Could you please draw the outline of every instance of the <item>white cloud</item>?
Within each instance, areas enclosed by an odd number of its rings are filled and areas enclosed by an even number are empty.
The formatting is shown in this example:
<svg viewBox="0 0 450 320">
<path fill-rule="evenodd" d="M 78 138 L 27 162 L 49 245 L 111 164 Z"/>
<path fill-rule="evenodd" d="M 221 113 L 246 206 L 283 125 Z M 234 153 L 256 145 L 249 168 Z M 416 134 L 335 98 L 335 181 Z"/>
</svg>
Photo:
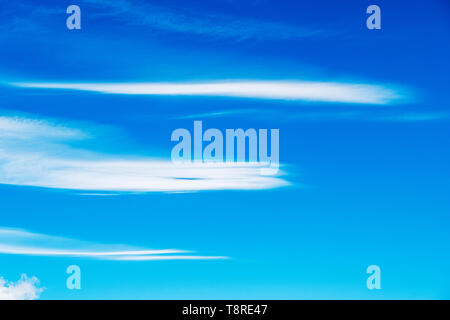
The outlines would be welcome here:
<svg viewBox="0 0 450 320">
<path fill-rule="evenodd" d="M 87 149 L 77 149 L 70 147 L 67 140 L 85 137 L 83 130 L 66 127 L 49 121 L 20 118 L 0 117 L 0 183 L 6 184 L 89 191 L 128 192 L 182 192 L 206 190 L 236 190 L 277 188 L 289 184 L 279 176 L 283 174 L 281 170 L 275 175 L 260 175 L 264 165 L 259 163 L 199 163 L 177 164 L 168 159 L 125 157 L 93 152 Z"/>
<path fill-rule="evenodd" d="M 130 256 L 128 257 L 118 256 L 110 258 L 110 260 L 123 261 L 123 260 L 130 261 L 147 261 L 168 260 L 211 260 L 224 259 L 228 259 L 228 257 L 220 256 L 206 256 L 184 255 L 161 256 L 154 255 L 156 256 L 140 256 L 136 255 L 138 256 Z"/>
<path fill-rule="evenodd" d="M 108 160 L 78 160 L 60 159 L 45 155 L 33 154 L 21 154 L 7 155 L 3 154 L 0 158 L 4 163 L 0 170 L 0 183 L 9 184 L 64 189 L 104 191 L 141 192 L 183 192 L 209 190 L 250 190 L 275 188 L 287 185 L 286 181 L 278 177 L 263 175 L 261 173 L 262 165 L 247 163 L 208 163 L 175 164 L 170 161 L 152 160 L 145 160 L 139 161 L 114 159 Z"/>
<path fill-rule="evenodd" d="M 202 256 L 190 254 L 190 251 L 175 249 L 152 249 L 138 248 L 122 245 L 107 245 L 94 243 L 67 238 L 51 236 L 43 234 L 33 233 L 25 230 L 0 227 L 0 254 L 24 255 L 33 256 L 72 257 L 87 258 L 92 258 L 106 260 L 124 260 L 135 261 L 158 260 L 210 260 L 225 259 L 228 257 L 220 256 Z"/>
<path fill-rule="evenodd" d="M 407 113 L 402 113 L 383 117 L 379 120 L 385 121 L 400 122 L 412 122 L 431 121 L 447 119 L 450 117 L 448 113 L 436 112 L 435 113 L 429 112 L 405 112 Z"/>
<path fill-rule="evenodd" d="M 229 16 L 217 13 L 200 10 L 183 9 L 183 6 L 164 6 L 140 2 L 124 0 L 107 1 L 101 0 L 84 0 L 89 3 L 100 7 L 102 9 L 96 14 L 99 16 L 111 16 L 115 19 L 126 21 L 127 25 L 132 25 L 147 26 L 153 29 L 157 29 L 172 32 L 188 33 L 192 34 L 241 40 L 248 38 L 263 39 L 282 39 L 301 38 L 315 35 L 325 32 L 322 30 L 313 30 L 270 21 L 266 21 L 259 19 L 249 19 L 242 16 Z"/>
<path fill-rule="evenodd" d="M 231 97 L 239 97 L 265 99 L 297 100 L 327 102 L 370 104 L 389 104 L 403 97 L 398 92 L 385 86 L 378 85 L 351 83 L 328 82 L 286 81 L 235 81 L 230 82 L 186 83 L 29 83 L 23 82 L 11 84 L 17 86 L 31 88 L 60 89 L 67 89 L 89 91 L 114 94 L 168 95 L 226 96 Z"/>
<path fill-rule="evenodd" d="M 39 119 L 29 119 L 17 117 L 10 117 L 0 116 L 0 138 L 29 139 L 45 138 L 60 139 L 78 139 L 87 138 L 86 134 L 79 130 L 66 127 L 62 125 Z"/>
<path fill-rule="evenodd" d="M 38 299 L 43 290 L 43 289 L 38 287 L 40 281 L 35 277 L 28 278 L 24 273 L 21 277 L 16 283 L 8 281 L 7 282 L 4 278 L 0 277 L 0 300 L 33 300 Z"/>
<path fill-rule="evenodd" d="M 116 251 L 90 251 L 68 250 L 63 250 L 43 248 L 30 247 L 10 246 L 0 245 L 0 253 L 7 254 L 27 255 L 42 256 L 58 256 L 97 257 L 120 256 L 142 255 L 159 254 L 163 254 L 182 253 L 187 251 L 173 249 L 157 250 L 138 250 Z"/>
<path fill-rule="evenodd" d="M 89 15 L 84 18 L 96 20 L 105 18 L 116 21 L 120 21 L 122 28 L 130 27 L 148 28 L 143 32 L 150 32 L 154 34 L 158 31 L 181 33 L 214 38 L 221 38 L 239 41 L 250 38 L 259 40 L 274 39 L 295 39 L 323 34 L 328 31 L 321 28 L 305 28 L 274 21 L 247 18 L 243 16 L 227 15 L 218 12 L 201 10 L 192 10 L 191 6 L 185 7 L 181 5 L 176 6 L 160 4 L 151 4 L 145 1 L 116 0 L 112 1 L 100 0 L 82 0 L 82 10 L 89 10 Z M 10 3 L 5 3 L 1 10 L 5 12 L 0 28 L 13 32 L 27 31 L 32 32 L 37 30 L 44 31 L 49 27 L 42 24 L 43 20 L 53 19 L 61 14 L 61 8 L 57 6 L 51 6 L 50 3 L 44 6 L 31 2 L 19 5 L 6 6 Z"/>
</svg>

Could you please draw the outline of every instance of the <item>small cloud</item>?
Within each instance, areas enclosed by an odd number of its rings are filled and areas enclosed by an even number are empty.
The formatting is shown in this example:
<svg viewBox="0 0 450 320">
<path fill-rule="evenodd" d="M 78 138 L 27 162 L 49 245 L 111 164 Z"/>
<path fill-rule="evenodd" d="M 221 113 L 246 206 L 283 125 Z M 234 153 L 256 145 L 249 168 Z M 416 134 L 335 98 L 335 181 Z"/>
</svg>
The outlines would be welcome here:
<svg viewBox="0 0 450 320">
<path fill-rule="evenodd" d="M 448 119 L 449 118 L 449 114 L 445 113 L 436 113 L 417 112 L 413 113 L 406 113 L 388 116 L 380 119 L 380 120 L 396 122 L 415 122 L 432 121 L 437 120 Z"/>
<path fill-rule="evenodd" d="M 60 124 L 39 119 L 30 119 L 18 117 L 12 117 L 0 116 L 0 138 L 29 139 L 34 139 L 43 138 L 59 140 L 60 139 L 82 139 L 88 136 L 80 130 L 67 127 Z"/>
<path fill-rule="evenodd" d="M 0 300 L 33 300 L 38 299 L 40 295 L 44 289 L 39 287 L 39 280 L 35 277 L 28 278 L 26 274 L 22 274 L 20 279 L 16 282 L 7 281 L 2 277 L 0 277 Z"/>
<path fill-rule="evenodd" d="M 233 110 L 228 110 L 216 111 L 201 113 L 184 115 L 173 117 L 173 119 L 200 119 L 211 118 L 222 117 L 239 115 L 246 114 L 252 114 L 257 113 L 262 111 L 254 109 L 256 110 L 247 109 L 249 110 L 241 109 L 243 110 L 235 109 Z"/>
</svg>

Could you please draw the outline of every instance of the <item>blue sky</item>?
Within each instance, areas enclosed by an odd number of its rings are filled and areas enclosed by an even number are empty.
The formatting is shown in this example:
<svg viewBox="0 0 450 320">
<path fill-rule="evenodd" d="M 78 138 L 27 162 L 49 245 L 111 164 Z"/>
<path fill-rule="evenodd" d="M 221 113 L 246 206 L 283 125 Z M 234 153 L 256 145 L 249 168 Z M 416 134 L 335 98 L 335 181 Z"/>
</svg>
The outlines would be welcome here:
<svg viewBox="0 0 450 320">
<path fill-rule="evenodd" d="M 450 299 L 449 148 L 449 4 L 445 1 L 313 1 L 187 1 L 82 0 L 76 1 L 0 1 L 0 278 L 15 282 L 24 274 L 38 279 L 41 299 Z M 202 120 L 204 128 L 280 129 L 280 171 L 274 176 L 260 176 L 258 168 L 171 168 L 172 132 L 179 127 L 193 130 L 194 120 Z M 66 289 L 66 267 L 75 264 L 82 268 L 82 290 Z M 366 7 L 375 3 L 381 8 L 382 30 L 366 29 Z M 66 29 L 66 7 L 73 3 L 81 6 L 81 30 Z M 366 267 L 375 264 L 381 267 L 382 290 L 366 289 Z M 0 295 L 6 291 L 5 283 L 0 281 Z"/>
</svg>

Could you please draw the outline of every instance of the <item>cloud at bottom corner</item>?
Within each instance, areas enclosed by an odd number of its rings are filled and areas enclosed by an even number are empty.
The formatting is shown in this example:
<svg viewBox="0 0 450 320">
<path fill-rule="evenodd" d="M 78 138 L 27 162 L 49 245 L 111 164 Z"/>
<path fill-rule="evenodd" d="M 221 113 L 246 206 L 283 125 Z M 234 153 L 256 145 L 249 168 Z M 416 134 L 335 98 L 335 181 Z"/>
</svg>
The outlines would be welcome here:
<svg viewBox="0 0 450 320">
<path fill-rule="evenodd" d="M 40 282 L 38 278 L 34 276 L 29 278 L 26 274 L 22 274 L 19 280 L 15 282 L 9 281 L 0 276 L 0 300 L 34 300 L 39 299 L 40 295 L 44 290 L 44 288 L 40 286 Z"/>
</svg>

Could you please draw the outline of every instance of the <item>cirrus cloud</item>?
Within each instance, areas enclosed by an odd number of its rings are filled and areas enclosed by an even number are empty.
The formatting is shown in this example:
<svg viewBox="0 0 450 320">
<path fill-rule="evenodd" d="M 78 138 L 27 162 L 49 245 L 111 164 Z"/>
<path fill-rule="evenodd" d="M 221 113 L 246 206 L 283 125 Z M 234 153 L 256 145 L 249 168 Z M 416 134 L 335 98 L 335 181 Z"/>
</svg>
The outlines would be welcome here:
<svg viewBox="0 0 450 320">
<path fill-rule="evenodd" d="M 307 81 L 264 81 L 219 81 L 200 83 L 94 83 L 44 82 L 21 82 L 11 83 L 11 85 L 28 88 L 80 90 L 112 94 L 166 95 L 207 96 L 217 96 L 264 99 L 289 100 L 367 104 L 383 105 L 393 103 L 403 98 L 401 93 L 385 85 L 358 83 Z"/>
<path fill-rule="evenodd" d="M 169 159 L 146 157 L 129 157 L 100 153 L 87 149 L 72 148 L 69 142 L 74 139 L 82 139 L 87 136 L 82 129 L 67 127 L 58 122 L 56 126 L 53 121 L 16 117 L 0 117 L 0 183 L 5 184 L 85 191 L 90 191 L 96 194 L 103 194 L 94 191 L 123 192 L 189 192 L 207 190 L 246 190 L 269 189 L 289 185 L 282 177 L 284 173 L 280 170 L 275 174 L 262 176 L 261 171 L 267 165 L 263 163 L 174 163 Z"/>
<path fill-rule="evenodd" d="M 138 248 L 126 245 L 120 245 L 100 244 L 68 238 L 30 232 L 26 230 L 10 228 L 0 227 L 0 254 L 35 256 L 60 257 L 71 257 L 118 261 L 176 260 L 207 260 L 228 259 L 224 256 L 208 256 L 192 255 L 191 251 L 175 249 L 154 249 Z"/>
</svg>

